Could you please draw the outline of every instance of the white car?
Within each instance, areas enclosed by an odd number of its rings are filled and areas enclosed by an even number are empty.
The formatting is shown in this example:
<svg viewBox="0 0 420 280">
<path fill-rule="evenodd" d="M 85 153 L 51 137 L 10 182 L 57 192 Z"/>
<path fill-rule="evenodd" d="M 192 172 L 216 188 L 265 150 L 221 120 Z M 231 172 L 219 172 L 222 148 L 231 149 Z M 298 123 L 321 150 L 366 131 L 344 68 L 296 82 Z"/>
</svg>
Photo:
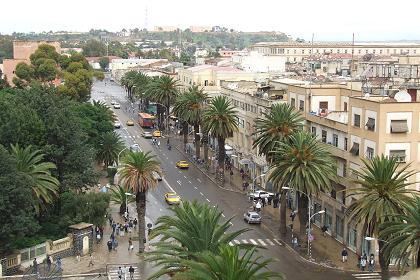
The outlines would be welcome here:
<svg viewBox="0 0 420 280">
<path fill-rule="evenodd" d="M 114 109 L 120 109 L 121 108 L 119 103 L 116 103 L 112 106 L 114 106 Z"/>
<path fill-rule="evenodd" d="M 130 149 L 131 151 L 140 152 L 142 151 L 139 145 L 140 144 L 134 144 L 130 146 Z"/>
<path fill-rule="evenodd" d="M 267 198 L 275 195 L 274 193 L 268 192 L 264 190 L 256 190 L 258 191 L 251 192 L 249 195 L 249 197 L 255 199 L 260 198 L 264 198 L 268 197 Z"/>
<path fill-rule="evenodd" d="M 119 121 L 115 121 L 114 124 L 114 128 L 118 128 L 116 129 L 121 128 L 121 123 Z"/>
<path fill-rule="evenodd" d="M 117 103 L 115 100 L 111 100 L 110 104 L 111 102 L 111 105 L 113 105 Z"/>
</svg>

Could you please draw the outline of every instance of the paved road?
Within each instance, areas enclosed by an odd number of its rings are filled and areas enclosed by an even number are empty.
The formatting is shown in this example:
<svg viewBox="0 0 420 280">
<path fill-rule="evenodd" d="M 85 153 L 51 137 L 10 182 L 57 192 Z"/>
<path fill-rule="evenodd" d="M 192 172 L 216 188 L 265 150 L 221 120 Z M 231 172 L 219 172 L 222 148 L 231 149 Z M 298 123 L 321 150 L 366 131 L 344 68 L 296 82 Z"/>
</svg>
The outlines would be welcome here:
<svg viewBox="0 0 420 280">
<path fill-rule="evenodd" d="M 250 228 L 248 232 L 244 233 L 231 243 L 232 245 L 244 243 L 260 245 L 267 249 L 259 251 L 262 256 L 276 260 L 269 266 L 270 270 L 283 272 L 287 279 L 298 279 L 303 280 L 307 279 L 318 280 L 332 279 L 336 280 L 363 279 L 378 279 L 376 275 L 369 274 L 364 275 L 356 275 L 333 269 L 328 269 L 315 265 L 309 264 L 293 254 L 277 240 L 272 238 L 270 234 L 257 225 L 248 225 L 243 222 L 242 215 L 250 205 L 246 197 L 242 194 L 229 192 L 221 189 L 214 184 L 200 171 L 193 166 L 186 170 L 176 169 L 175 162 L 183 158 L 176 149 L 168 150 L 163 139 L 160 148 L 151 144 L 150 140 L 141 137 L 141 128 L 137 125 L 128 128 L 124 123 L 130 118 L 135 119 L 136 112 L 127 112 L 125 108 L 130 106 L 126 100 L 124 91 L 118 84 L 107 82 L 106 87 L 102 81 L 93 85 L 92 98 L 102 100 L 110 104 L 110 100 L 117 100 L 121 105 L 121 109 L 114 109 L 123 127 L 117 130 L 127 145 L 138 143 L 143 151 L 153 151 L 161 162 L 161 166 L 165 177 L 156 190 L 148 193 L 147 217 L 154 221 L 161 215 L 171 214 L 163 198 L 165 192 L 172 190 L 176 191 L 185 200 L 197 200 L 217 207 L 223 211 L 223 216 L 227 218 L 232 217 L 232 230 L 238 230 L 244 228 Z M 175 140 L 171 139 L 173 145 Z"/>
</svg>

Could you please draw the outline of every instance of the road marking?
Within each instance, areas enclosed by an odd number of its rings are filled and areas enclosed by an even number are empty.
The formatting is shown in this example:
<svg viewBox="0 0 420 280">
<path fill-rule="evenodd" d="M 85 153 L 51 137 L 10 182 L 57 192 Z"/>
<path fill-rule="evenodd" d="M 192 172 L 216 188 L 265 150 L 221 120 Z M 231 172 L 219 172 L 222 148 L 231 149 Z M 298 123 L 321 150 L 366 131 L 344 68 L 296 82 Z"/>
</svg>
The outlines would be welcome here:
<svg viewBox="0 0 420 280">
<path fill-rule="evenodd" d="M 187 178 L 184 174 L 184 178 L 187 179 Z"/>
<path fill-rule="evenodd" d="M 372 273 L 368 272 L 366 273 L 362 273 L 352 274 L 352 276 L 353 276 L 357 279 L 375 280 L 379 280 L 382 279 L 380 274 L 378 273 Z"/>
<path fill-rule="evenodd" d="M 255 240 L 251 239 L 250 238 L 250 242 L 254 244 L 254 245 L 258 245 L 258 244 Z"/>
<path fill-rule="evenodd" d="M 210 201 L 207 197 L 206 199 L 210 204 Z"/>
<path fill-rule="evenodd" d="M 266 246 L 266 243 L 261 239 L 257 239 L 259 243 L 260 242 L 263 246 Z"/>
<path fill-rule="evenodd" d="M 170 158 L 166 157 L 167 160 Z"/>
<path fill-rule="evenodd" d="M 193 184 L 191 183 L 193 182 L 189 181 L 188 180 L 189 184 Z"/>
<path fill-rule="evenodd" d="M 181 174 L 183 173 L 179 170 L 177 171 Z"/>
<path fill-rule="evenodd" d="M 233 226 L 233 223 L 231 222 L 228 223 L 232 226 Z"/>
<path fill-rule="evenodd" d="M 173 161 L 171 161 L 171 164 L 173 164 Z"/>
<path fill-rule="evenodd" d="M 221 216 L 222 214 L 222 217 L 226 217 L 225 216 L 222 212 Z"/>
<path fill-rule="evenodd" d="M 177 180 L 177 182 L 181 187 L 181 181 L 179 180 Z"/>
<path fill-rule="evenodd" d="M 201 181 L 198 177 L 197 179 L 201 184 Z"/>
<path fill-rule="evenodd" d="M 270 244 L 268 245 L 274 246 L 275 245 L 270 239 L 266 239 L 266 242 Z"/>
<path fill-rule="evenodd" d="M 162 153 L 163 156 L 166 156 L 165 153 Z"/>
<path fill-rule="evenodd" d="M 233 241 L 237 244 L 241 244 L 240 241 L 236 240 Z"/>
<path fill-rule="evenodd" d="M 161 207 L 159 210 L 162 211 Z"/>
<path fill-rule="evenodd" d="M 198 188 L 194 186 L 194 187 L 197 191 Z"/>
<path fill-rule="evenodd" d="M 154 201 L 156 205 L 158 204 L 157 201 Z"/>
<path fill-rule="evenodd" d="M 204 195 L 201 191 L 200 194 L 201 196 L 205 196 Z"/>
<path fill-rule="evenodd" d="M 248 244 L 248 241 L 244 239 L 240 241 L 242 241 L 242 243 L 247 244 Z"/>
<path fill-rule="evenodd" d="M 273 239 L 275 243 L 279 244 L 277 245 L 283 246 L 283 244 L 276 239 Z"/>
<path fill-rule="evenodd" d="M 165 178 L 161 178 L 163 179 L 163 181 L 171 191 L 176 193 L 176 192 L 169 184 Z"/>
</svg>

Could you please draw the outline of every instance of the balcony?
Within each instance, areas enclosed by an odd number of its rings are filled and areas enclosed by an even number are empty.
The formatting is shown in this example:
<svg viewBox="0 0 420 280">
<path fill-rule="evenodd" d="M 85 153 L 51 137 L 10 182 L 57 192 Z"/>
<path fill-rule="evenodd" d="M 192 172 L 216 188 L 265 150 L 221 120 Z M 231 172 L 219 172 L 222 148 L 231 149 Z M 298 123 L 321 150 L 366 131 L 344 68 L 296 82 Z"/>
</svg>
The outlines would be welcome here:
<svg viewBox="0 0 420 280">
<path fill-rule="evenodd" d="M 307 121 L 308 121 L 322 125 L 336 130 L 342 131 L 347 133 L 348 130 L 347 125 L 347 112 L 331 112 L 324 116 L 319 115 L 312 113 L 306 113 L 306 117 Z"/>
</svg>

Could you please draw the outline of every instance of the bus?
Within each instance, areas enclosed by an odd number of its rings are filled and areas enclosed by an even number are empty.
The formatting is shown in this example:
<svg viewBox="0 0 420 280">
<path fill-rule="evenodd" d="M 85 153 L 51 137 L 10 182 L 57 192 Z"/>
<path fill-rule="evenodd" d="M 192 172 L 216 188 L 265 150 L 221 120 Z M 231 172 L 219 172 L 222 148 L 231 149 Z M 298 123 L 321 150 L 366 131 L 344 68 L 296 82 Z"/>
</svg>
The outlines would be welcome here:
<svg viewBox="0 0 420 280">
<path fill-rule="evenodd" d="M 147 113 L 146 113 L 143 112 L 138 114 L 138 122 L 140 126 L 145 128 L 149 128 L 153 127 L 154 123 L 155 117 Z"/>
</svg>

